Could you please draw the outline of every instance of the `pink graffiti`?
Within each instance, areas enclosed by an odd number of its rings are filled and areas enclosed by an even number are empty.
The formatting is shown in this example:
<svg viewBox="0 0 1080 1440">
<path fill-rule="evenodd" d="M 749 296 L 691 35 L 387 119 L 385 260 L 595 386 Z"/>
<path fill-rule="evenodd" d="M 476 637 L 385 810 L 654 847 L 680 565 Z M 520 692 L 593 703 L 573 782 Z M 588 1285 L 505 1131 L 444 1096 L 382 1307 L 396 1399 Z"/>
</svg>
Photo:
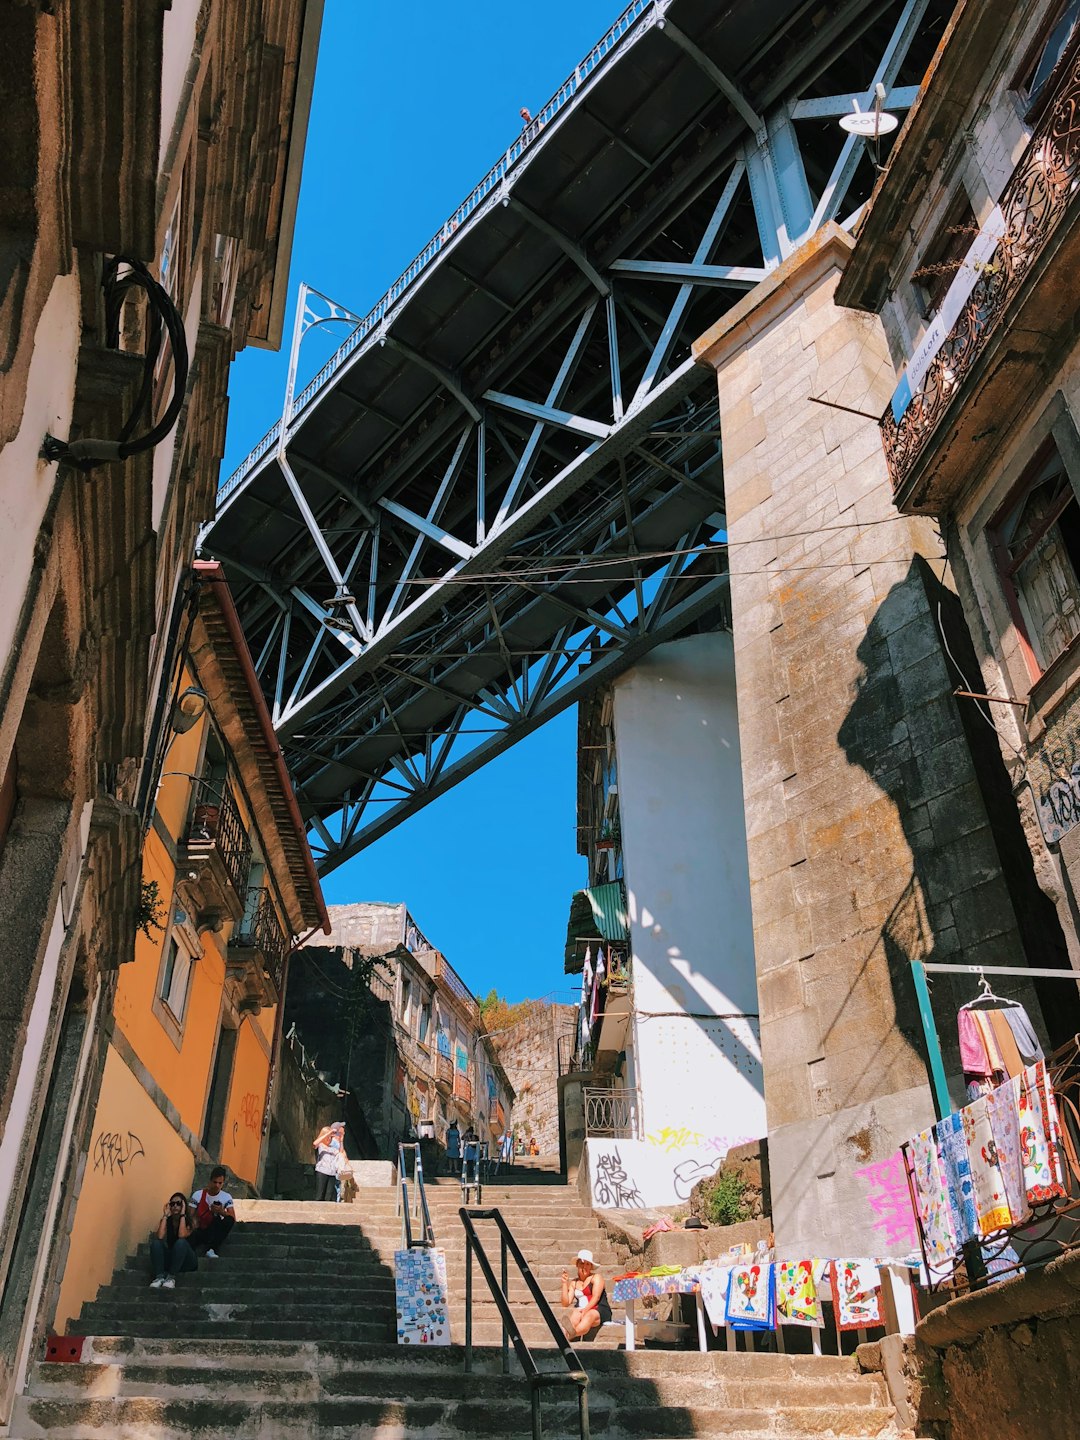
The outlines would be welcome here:
<svg viewBox="0 0 1080 1440">
<path fill-rule="evenodd" d="M 912 1208 L 903 1158 L 900 1152 L 896 1152 L 886 1160 L 855 1171 L 856 1177 L 866 1183 L 868 1201 L 877 1218 L 873 1225 L 882 1235 L 887 1248 L 905 1256 L 918 1249 L 918 1232 Z"/>
</svg>

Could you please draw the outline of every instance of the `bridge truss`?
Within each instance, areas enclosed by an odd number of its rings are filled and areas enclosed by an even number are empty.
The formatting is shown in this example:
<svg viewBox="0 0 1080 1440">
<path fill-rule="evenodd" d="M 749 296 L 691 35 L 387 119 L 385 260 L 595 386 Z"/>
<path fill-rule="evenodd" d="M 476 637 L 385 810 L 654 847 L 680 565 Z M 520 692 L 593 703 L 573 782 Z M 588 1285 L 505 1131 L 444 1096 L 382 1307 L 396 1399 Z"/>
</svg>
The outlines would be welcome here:
<svg viewBox="0 0 1080 1440">
<path fill-rule="evenodd" d="M 226 565 L 323 873 L 335 867 L 653 646 L 695 627 L 727 625 L 723 475 L 715 380 L 689 359 L 690 343 L 827 220 L 852 225 L 876 178 L 875 155 L 836 123 L 856 102 L 868 109 L 880 83 L 894 112 L 910 107 L 951 7 L 946 0 L 739 0 L 636 0 L 372 311 L 360 318 L 306 287 L 300 299 L 284 416 L 222 488 L 202 546 Z M 343 326 L 346 339 L 308 386 L 294 393 L 301 338 L 311 327 Z"/>
</svg>

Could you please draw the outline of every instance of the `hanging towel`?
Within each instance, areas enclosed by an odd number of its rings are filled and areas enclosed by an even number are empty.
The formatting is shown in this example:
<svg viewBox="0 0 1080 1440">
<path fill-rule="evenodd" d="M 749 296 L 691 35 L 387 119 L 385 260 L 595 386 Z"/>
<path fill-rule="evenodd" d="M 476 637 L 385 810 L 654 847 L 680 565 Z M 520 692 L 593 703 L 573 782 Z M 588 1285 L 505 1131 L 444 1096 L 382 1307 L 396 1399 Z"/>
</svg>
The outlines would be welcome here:
<svg viewBox="0 0 1080 1440">
<path fill-rule="evenodd" d="M 1005 1008 L 1002 1013 L 1011 1030 L 1020 1055 L 1026 1065 L 1044 1059 L 1044 1053 L 1028 1014 L 1023 1006 L 1017 1004 Z"/>
<path fill-rule="evenodd" d="M 958 1028 L 961 1063 L 965 1073 L 974 1076 L 989 1075 L 992 1069 L 981 1034 L 976 1024 L 973 1012 L 962 1008 L 958 1015 Z"/>
<path fill-rule="evenodd" d="M 980 1235 L 970 1163 L 964 1139 L 961 1115 L 954 1112 L 947 1116 L 935 1126 L 946 1187 L 949 1193 L 952 1222 L 958 1247 L 973 1240 Z"/>
<path fill-rule="evenodd" d="M 1004 1072 L 1004 1062 L 989 1017 L 989 1013 L 984 1010 L 971 1010 L 972 1014 L 987 1054 L 991 1072 Z"/>
<path fill-rule="evenodd" d="M 725 1317 L 725 1323 L 735 1330 L 752 1331 L 771 1330 L 775 1328 L 775 1280 L 773 1264 L 737 1264 L 730 1273 Z"/>
<path fill-rule="evenodd" d="M 778 1323 L 798 1325 L 819 1325 L 821 1317 L 815 1286 L 813 1261 L 808 1259 L 797 1261 L 779 1261 L 776 1268 L 776 1306 Z"/>
<path fill-rule="evenodd" d="M 984 1096 L 963 1108 L 960 1112 L 971 1172 L 980 1235 L 987 1236 L 1009 1225 L 1012 1220 L 987 1106 L 989 1096 Z"/>
<path fill-rule="evenodd" d="M 1019 1108 L 1020 1078 L 1018 1074 L 985 1097 L 1007 1199 L 1014 1224 L 1019 1223 L 1030 1215 L 1030 1207 L 1025 1193 L 1019 1133 Z"/>
<path fill-rule="evenodd" d="M 699 1281 L 702 1300 L 709 1319 L 714 1327 L 718 1328 L 726 1324 L 726 1312 L 728 1289 L 732 1266 L 721 1264 L 708 1264 L 701 1267 L 699 1273 Z"/>
<path fill-rule="evenodd" d="M 1056 1146 L 1056 1107 L 1046 1084 L 1044 1063 L 1040 1061 L 1024 1070 L 1021 1080 L 1019 1115 L 1021 1156 L 1026 1197 L 1031 1205 L 1040 1205 L 1065 1195 Z"/>
<path fill-rule="evenodd" d="M 1007 1021 L 1005 1009 L 986 1010 L 986 1015 L 1002 1057 L 1005 1074 L 1010 1077 L 1019 1076 L 1024 1066 L 1012 1030 Z"/>
<path fill-rule="evenodd" d="M 836 1328 L 841 1331 L 880 1326 L 883 1322 L 881 1303 L 880 1278 L 876 1267 L 868 1260 L 837 1259 L 833 1261 L 831 1281 Z"/>
<path fill-rule="evenodd" d="M 957 1244 L 949 1197 L 934 1130 L 928 1129 L 915 1137 L 911 1143 L 911 1150 L 916 1196 L 923 1233 L 927 1263 L 936 1270 L 951 1270 Z"/>
</svg>

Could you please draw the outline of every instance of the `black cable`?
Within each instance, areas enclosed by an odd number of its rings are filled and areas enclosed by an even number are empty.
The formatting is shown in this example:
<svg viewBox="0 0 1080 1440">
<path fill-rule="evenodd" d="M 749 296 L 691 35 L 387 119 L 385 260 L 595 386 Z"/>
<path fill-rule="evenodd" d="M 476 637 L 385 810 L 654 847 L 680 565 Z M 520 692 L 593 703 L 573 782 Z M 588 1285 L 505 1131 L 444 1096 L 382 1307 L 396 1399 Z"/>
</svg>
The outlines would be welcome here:
<svg viewBox="0 0 1080 1440">
<path fill-rule="evenodd" d="M 105 340 L 108 347 L 119 349 L 122 308 L 128 292 L 134 288 L 145 291 L 150 317 L 142 380 L 136 401 L 116 440 L 89 438 L 68 442 L 47 434 L 40 454 L 50 462 L 62 461 L 86 473 L 101 464 L 120 461 L 157 446 L 174 427 L 185 399 L 189 368 L 187 341 L 182 319 L 169 294 L 142 262 L 123 256 L 113 256 L 105 264 L 101 281 L 105 299 Z M 131 438 L 138 422 L 152 407 L 155 372 L 161 349 L 163 328 L 167 334 L 174 366 L 172 399 L 159 420 L 142 435 Z"/>
</svg>

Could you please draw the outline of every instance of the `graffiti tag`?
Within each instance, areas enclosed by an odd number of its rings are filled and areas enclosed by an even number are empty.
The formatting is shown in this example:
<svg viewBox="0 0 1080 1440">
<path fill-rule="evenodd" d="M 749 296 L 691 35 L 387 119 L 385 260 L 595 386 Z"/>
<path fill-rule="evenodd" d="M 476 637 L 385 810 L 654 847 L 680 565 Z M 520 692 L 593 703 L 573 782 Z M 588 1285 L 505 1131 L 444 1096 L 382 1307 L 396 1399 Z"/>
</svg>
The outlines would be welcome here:
<svg viewBox="0 0 1080 1440">
<path fill-rule="evenodd" d="M 145 1151 L 140 1138 L 129 1130 L 126 1135 L 119 1132 L 100 1132 L 92 1144 L 92 1167 L 94 1171 L 100 1170 L 110 1175 L 117 1173 L 124 1177 L 127 1166 L 140 1156 L 145 1156 Z"/>
<path fill-rule="evenodd" d="M 712 1176 L 722 1163 L 723 1157 L 719 1156 L 707 1161 L 700 1161 L 695 1158 L 688 1158 L 680 1162 L 673 1170 L 673 1180 L 676 1192 L 680 1199 L 688 1199 L 694 1186 L 702 1180 Z"/>
<path fill-rule="evenodd" d="M 874 1226 L 882 1235 L 885 1249 L 905 1256 L 918 1249 L 918 1234 L 912 1208 L 903 1159 L 900 1151 L 896 1152 L 886 1160 L 855 1171 L 855 1175 L 867 1184 L 867 1200 L 875 1214 Z"/>
<path fill-rule="evenodd" d="M 644 1202 L 636 1185 L 632 1184 L 616 1148 L 610 1152 L 596 1156 L 596 1172 L 593 1183 L 593 1196 L 595 1204 L 602 1208 L 644 1208 Z"/>
<path fill-rule="evenodd" d="M 260 1118 L 260 1096 L 255 1092 L 247 1092 L 243 1097 L 240 1107 L 240 1115 L 246 1128 L 253 1131 L 258 1130 Z"/>
</svg>

